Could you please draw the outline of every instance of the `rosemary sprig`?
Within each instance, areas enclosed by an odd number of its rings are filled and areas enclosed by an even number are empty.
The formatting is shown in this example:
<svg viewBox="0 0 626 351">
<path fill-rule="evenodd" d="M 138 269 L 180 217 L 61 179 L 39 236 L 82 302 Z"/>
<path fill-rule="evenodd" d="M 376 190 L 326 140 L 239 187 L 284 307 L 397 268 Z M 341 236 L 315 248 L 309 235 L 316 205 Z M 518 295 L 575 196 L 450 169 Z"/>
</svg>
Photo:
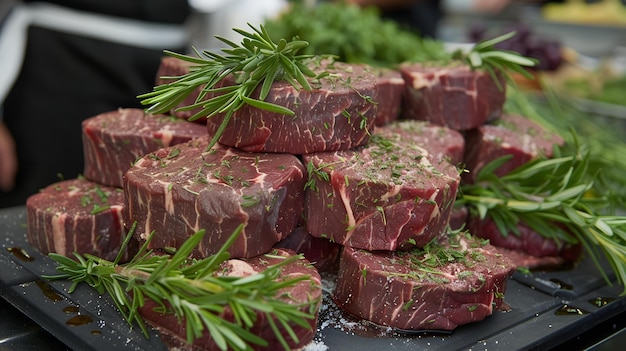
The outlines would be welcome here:
<svg viewBox="0 0 626 351">
<path fill-rule="evenodd" d="M 151 105 L 147 111 L 151 113 L 168 113 L 174 109 L 181 111 L 201 109 L 188 119 L 195 120 L 202 117 L 209 118 L 220 113 L 225 113 L 223 121 L 208 147 L 212 147 L 222 134 L 234 112 L 247 104 L 257 108 L 286 115 L 294 115 L 293 111 L 285 107 L 264 101 L 274 80 L 284 80 L 297 88 L 312 89 L 306 77 L 315 77 L 316 75 L 305 63 L 312 55 L 297 55 L 298 51 L 308 46 L 308 42 L 295 39 L 288 42 L 284 39 L 274 43 L 262 24 L 258 29 L 249 24 L 253 32 L 248 32 L 241 29 L 232 29 L 243 36 L 241 44 L 237 44 L 223 37 L 215 36 L 230 47 L 222 49 L 222 54 L 205 50 L 200 52 L 194 49 L 197 57 L 165 51 L 166 54 L 191 63 L 189 73 L 178 77 L 172 82 L 155 87 L 152 91 L 138 96 L 143 105 Z M 202 88 L 194 104 L 178 107 L 184 100 L 198 88 Z M 236 77 L 235 85 L 219 87 L 219 83 L 230 74 Z M 261 85 L 258 99 L 252 98 L 252 93 Z"/>
<path fill-rule="evenodd" d="M 508 72 L 511 71 L 517 72 L 529 79 L 535 78 L 524 68 L 534 66 L 539 62 L 536 59 L 523 56 L 516 52 L 507 50 L 497 49 L 496 45 L 515 36 L 517 32 L 513 31 L 494 38 L 481 41 L 475 44 L 469 52 L 465 52 L 459 49 L 454 52 L 451 56 L 455 59 L 464 61 L 474 69 L 484 69 L 489 72 L 496 81 L 497 72 L 504 74 L 508 79 Z"/>
<path fill-rule="evenodd" d="M 495 176 L 492 172 L 510 158 L 504 157 L 494 160 L 480 171 L 476 183 L 462 185 L 458 201 L 465 204 L 482 218 L 491 217 L 502 235 L 519 234 L 516 226 L 521 221 L 543 236 L 562 242 L 581 243 L 610 285 L 610 281 L 600 265 L 598 254 L 603 253 L 610 263 L 620 284 L 626 283 L 626 217 L 615 215 L 603 215 L 599 213 L 610 205 L 607 199 L 590 195 L 596 175 L 589 171 L 589 152 L 582 151 L 580 146 L 574 155 L 560 155 L 559 149 L 553 159 L 538 158 L 501 177 Z M 621 294 L 626 294 L 626 286 Z"/>
<path fill-rule="evenodd" d="M 137 323 L 147 337 L 147 328 L 138 311 L 148 298 L 158 305 L 158 312 L 172 313 L 186 322 L 187 340 L 190 344 L 207 331 L 220 350 L 250 350 L 252 344 L 266 346 L 268 342 L 250 332 L 258 314 L 264 314 L 277 338 L 285 349 L 289 349 L 285 336 L 279 331 L 279 326 L 292 338 L 297 341 L 292 325 L 296 324 L 305 328 L 311 328 L 307 321 L 315 317 L 314 313 L 303 312 L 302 307 L 308 307 L 307 311 L 314 311 L 315 301 L 306 305 L 290 304 L 280 299 L 280 290 L 311 278 L 305 275 L 294 278 L 281 278 L 281 268 L 298 260 L 302 256 L 291 256 L 259 273 L 244 277 L 225 276 L 218 274 L 222 263 L 230 257 L 227 251 L 242 231 L 244 225 L 240 225 L 229 239 L 216 254 L 201 260 L 192 260 L 188 258 L 191 252 L 200 242 L 205 232 L 201 230 L 192 236 L 171 256 L 156 255 L 146 249 L 149 239 L 128 264 L 118 264 L 120 255 L 112 262 L 90 255 L 73 254 L 78 261 L 53 253 L 49 255 L 58 265 L 57 270 L 61 274 L 44 277 L 48 279 L 68 279 L 73 282 L 68 293 L 73 292 L 78 284 L 82 282 L 89 284 L 101 294 L 108 293 L 125 319 L 131 326 Z M 220 314 L 228 307 L 232 312 L 235 321 L 225 320 Z M 123 250 L 132 234 L 132 229 L 123 246 Z"/>
</svg>

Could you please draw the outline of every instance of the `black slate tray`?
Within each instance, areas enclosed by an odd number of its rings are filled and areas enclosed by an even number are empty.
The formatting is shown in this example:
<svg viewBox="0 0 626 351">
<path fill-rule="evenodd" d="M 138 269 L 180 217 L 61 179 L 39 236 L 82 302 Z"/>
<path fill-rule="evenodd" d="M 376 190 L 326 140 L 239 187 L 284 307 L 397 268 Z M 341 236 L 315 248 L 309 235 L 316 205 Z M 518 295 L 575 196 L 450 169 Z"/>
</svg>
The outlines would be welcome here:
<svg viewBox="0 0 626 351">
<path fill-rule="evenodd" d="M 584 260 L 571 270 L 543 272 L 533 272 L 532 276 L 517 274 L 508 284 L 505 300 L 511 308 L 508 312 L 497 311 L 483 321 L 458 327 L 453 333 L 423 333 L 405 334 L 373 326 L 345 315 L 337 308 L 326 292 L 318 323 L 318 330 L 309 350 L 339 350 L 343 351 L 372 349 L 389 350 L 510 350 L 551 349 L 568 342 L 616 318 L 626 318 L 626 297 L 619 297 L 623 287 L 615 284 L 609 285 L 589 259 Z M 145 338 L 139 329 L 128 326 L 107 296 L 100 296 L 88 286 L 81 285 L 71 294 L 66 293 L 71 283 L 63 281 L 46 282 L 39 278 L 43 275 L 56 273 L 54 262 L 29 245 L 26 239 L 26 216 L 24 206 L 0 210 L 0 295 L 19 310 L 70 348 L 76 350 L 146 350 L 155 351 L 167 349 L 155 331 L 151 331 L 150 338 Z M 325 289 L 332 289 L 332 277 L 326 277 Z M 23 250 L 32 258 L 28 261 L 18 253 Z M 67 324 L 73 318 L 82 319 L 73 325 Z M 605 302 L 605 306 L 598 306 L 597 299 Z M 566 313 L 560 313 L 565 305 L 569 308 Z M 614 280 L 612 273 L 608 279 Z"/>
</svg>

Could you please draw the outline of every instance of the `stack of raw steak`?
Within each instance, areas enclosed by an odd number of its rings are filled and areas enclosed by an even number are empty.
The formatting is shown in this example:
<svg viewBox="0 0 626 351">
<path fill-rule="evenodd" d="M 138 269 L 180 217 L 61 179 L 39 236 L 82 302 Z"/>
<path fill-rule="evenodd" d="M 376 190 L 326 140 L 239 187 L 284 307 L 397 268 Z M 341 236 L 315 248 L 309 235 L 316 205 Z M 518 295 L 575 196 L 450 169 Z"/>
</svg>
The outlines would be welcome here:
<svg viewBox="0 0 626 351">
<path fill-rule="evenodd" d="M 378 70 L 367 66 L 311 60 L 312 70 L 328 70 L 331 74 L 311 81 L 313 91 L 298 90 L 283 82 L 275 82 L 266 101 L 289 107 L 296 115 L 287 117 L 247 106 L 236 112 L 215 146 L 208 150 L 208 143 L 225 116 L 219 115 L 192 123 L 182 120 L 190 115 L 172 110 L 179 118 L 165 129 L 177 135 L 153 134 L 159 143 L 150 142 L 150 138 L 127 139 L 116 135 L 125 129 L 138 136 L 144 133 L 137 125 L 153 130 L 142 112 L 123 110 L 104 115 L 112 121 L 104 124 L 85 123 L 86 176 L 95 184 L 111 183 L 123 189 L 123 214 L 125 227 L 137 222 L 134 238 L 141 244 L 152 233 L 151 249 L 175 247 L 202 228 L 208 233 L 192 255 L 199 258 L 215 253 L 239 224 L 243 224 L 243 234 L 229 251 L 232 257 L 252 265 L 277 247 L 291 249 L 305 255 L 318 269 L 336 269 L 335 262 L 339 258 L 337 287 L 333 294 L 339 306 L 356 315 L 382 325 L 402 329 L 450 329 L 485 318 L 500 304 L 506 281 L 516 266 L 494 247 L 465 234 L 453 234 L 448 228 L 462 178 L 458 166 L 470 161 L 478 169 L 485 156 L 513 152 L 535 157 L 551 142 L 561 143 L 562 139 L 543 139 L 540 147 L 528 152 L 525 145 L 538 143 L 533 135 L 520 130 L 517 138 L 489 145 L 477 141 L 491 123 L 507 122 L 501 111 L 505 94 L 503 82 L 494 82 L 489 75 L 458 64 L 442 67 L 423 65 L 403 65 L 397 70 Z M 457 258 L 428 267 L 440 273 L 443 280 L 415 274 L 422 266 L 410 263 L 427 260 L 427 249 L 451 253 Z M 156 84 L 171 81 L 190 70 L 185 62 L 165 57 Z M 142 313 L 171 339 L 185 338 L 185 330 L 145 309 Z M 41 223 L 29 222 L 29 238 L 33 243 L 48 237 Z M 305 293 L 314 300 L 320 297 L 319 277 L 315 270 L 302 273 L 311 274 L 315 288 Z M 92 229 L 72 237 L 55 234 L 53 240 L 71 241 L 80 235 L 89 236 Z M 131 156 L 123 155 L 126 145 L 146 146 Z M 296 330 L 306 344 L 313 337 L 310 329 Z M 199 135 L 186 134 L 173 126 L 178 123 L 188 131 L 201 127 Z M 465 221 L 466 212 L 461 209 L 456 226 Z M 210 341 L 194 347 L 211 349 Z M 221 84 L 232 84 L 228 77 Z"/>
<path fill-rule="evenodd" d="M 138 109 L 120 109 L 92 117 L 84 121 L 82 125 L 85 160 L 84 177 L 59 182 L 51 185 L 29 198 L 27 202 L 28 225 L 27 230 L 29 241 L 43 253 L 53 252 L 72 257 L 74 252 L 92 254 L 108 259 L 114 259 L 127 232 L 128 223 L 123 220 L 125 204 L 125 198 L 122 187 L 122 177 L 136 159 L 151 151 L 205 135 L 206 131 L 202 126 L 161 115 L 149 115 Z M 130 252 L 124 254 L 123 259 L 129 259 L 137 245 L 133 244 Z"/>
</svg>

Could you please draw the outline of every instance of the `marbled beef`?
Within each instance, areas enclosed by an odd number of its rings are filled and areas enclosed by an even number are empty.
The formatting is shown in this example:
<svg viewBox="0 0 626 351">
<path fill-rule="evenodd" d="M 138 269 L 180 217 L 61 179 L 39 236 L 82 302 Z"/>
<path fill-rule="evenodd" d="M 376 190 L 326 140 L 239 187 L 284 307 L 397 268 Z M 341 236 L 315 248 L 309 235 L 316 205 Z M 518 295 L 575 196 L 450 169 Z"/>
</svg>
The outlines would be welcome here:
<svg viewBox="0 0 626 351">
<path fill-rule="evenodd" d="M 57 182 L 50 185 L 28 198 L 26 203 L 27 215 L 27 238 L 31 245 L 45 254 L 52 252 L 73 258 L 73 253 L 90 254 L 112 261 L 118 253 L 126 234 L 122 213 L 124 202 L 122 189 L 104 186 L 81 178 Z M 128 260 L 133 252 L 124 253 L 123 260 Z"/>
<path fill-rule="evenodd" d="M 464 174 L 463 180 L 469 183 L 473 183 L 481 169 L 490 162 L 505 155 L 511 155 L 512 158 L 495 171 L 496 175 L 501 176 L 540 156 L 552 157 L 554 145 L 563 145 L 564 139 L 556 134 L 548 131 L 540 125 L 523 116 L 517 115 L 504 114 L 500 118 L 466 133 L 466 146 L 465 162 L 466 168 L 469 172 Z"/>
<path fill-rule="evenodd" d="M 311 79 L 312 90 L 296 89 L 290 83 L 283 81 L 275 81 L 265 101 L 286 107 L 295 112 L 294 117 L 258 109 L 246 104 L 234 113 L 219 141 L 223 144 L 251 152 L 287 152 L 293 154 L 302 154 L 315 152 L 350 149 L 366 143 L 374 126 L 378 105 L 373 101 L 376 95 L 376 77 L 365 65 L 353 65 L 339 62 L 315 61 L 310 66 L 316 72 L 327 71 L 329 74 L 321 78 Z M 207 125 L 209 134 L 214 135 L 223 120 L 224 115 L 217 115 L 208 119 Z M 223 82 L 225 86 L 233 83 L 234 77 L 227 77 L 231 80 Z"/>
<path fill-rule="evenodd" d="M 297 157 L 289 154 L 254 154 L 217 144 L 212 150 L 207 150 L 210 137 L 206 136 L 168 148 L 164 148 L 149 154 L 137 161 L 124 176 L 124 186 L 127 207 L 125 213 L 127 223 L 138 222 L 136 233 L 141 242 L 154 230 L 155 234 L 149 248 L 178 247 L 191 235 L 201 229 L 206 229 L 207 233 L 200 244 L 194 251 L 195 257 L 204 257 L 216 252 L 241 223 L 245 224 L 244 231 L 229 251 L 234 258 L 257 256 L 267 252 L 274 244 L 287 236 L 294 229 L 302 215 L 305 178 L 305 168 Z"/>
<path fill-rule="evenodd" d="M 515 269 L 515 265 L 493 247 L 462 233 L 445 236 L 440 243 L 433 242 L 428 245 L 428 250 L 416 249 L 409 251 L 385 252 L 379 251 L 375 252 L 345 247 L 341 256 L 338 279 L 334 293 L 334 299 L 338 306 L 346 311 L 379 325 L 405 330 L 452 330 L 461 325 L 482 320 L 493 313 L 493 308 L 500 306 L 506 287 L 507 280 Z"/>
<path fill-rule="evenodd" d="M 102 184 L 115 187 L 122 187 L 124 174 L 137 159 L 155 150 L 188 141 L 194 138 L 207 135 L 206 129 L 201 125 L 162 115 L 145 114 L 142 109 L 118 109 L 89 118 L 82 122 L 82 130 L 84 161 L 84 176 L 90 180 Z"/>
<path fill-rule="evenodd" d="M 398 119 L 400 114 L 405 88 L 405 82 L 399 71 L 386 68 L 379 68 L 373 71 L 375 72 L 377 79 L 377 94 L 375 99 L 377 103 L 377 113 L 375 122 L 375 126 L 382 126 Z"/>
<path fill-rule="evenodd" d="M 291 304 L 302 305 L 301 311 L 312 314 L 316 317 L 320 306 L 322 292 L 320 275 L 308 261 L 301 259 L 282 268 L 281 277 L 285 279 L 296 278 L 307 274 L 310 278 L 299 282 L 295 286 L 281 290 L 275 295 L 282 300 Z M 140 309 L 140 313 L 147 321 L 158 329 L 164 340 L 172 349 L 181 350 L 220 350 L 207 332 L 192 344 L 186 342 L 186 333 L 185 324 L 172 314 L 162 314 L 154 311 L 155 304 L 151 301 L 147 300 L 145 305 Z M 267 255 L 262 255 L 246 260 L 230 260 L 223 263 L 224 268 L 219 272 L 225 272 L 231 276 L 248 276 L 257 272 L 261 272 L 271 265 L 279 263 L 283 257 L 288 257 L 294 254 L 293 251 L 277 249 L 272 251 Z M 268 321 L 264 314 L 258 313 L 257 318 L 249 331 L 267 341 L 267 347 L 254 346 L 252 350 L 282 350 L 282 346 L 276 338 Z M 310 343 L 316 333 L 317 318 L 308 319 L 309 327 L 300 326 L 293 323 L 290 324 L 299 341 L 294 341 L 286 332 L 282 333 L 291 350 L 299 349 Z M 227 306 L 220 316 L 229 321 L 234 321 L 231 309 Z M 277 321 L 280 330 L 284 330 Z"/>
<path fill-rule="evenodd" d="M 401 128 L 380 127 L 376 129 L 368 145 L 353 150 L 310 154 L 302 156 L 310 173 L 305 198 L 305 214 L 308 232 L 317 237 L 323 237 L 344 245 L 371 250 L 387 250 L 406 249 L 416 246 L 422 246 L 443 233 L 446 228 L 461 178 L 456 168 L 441 158 L 439 153 L 430 153 L 428 146 L 414 140 L 410 132 Z"/>
<path fill-rule="evenodd" d="M 401 118 L 424 120 L 460 131 L 475 128 L 491 120 L 498 118 L 502 112 L 505 96 L 505 83 L 502 78 L 498 84 L 488 72 L 481 70 L 473 70 L 469 66 L 459 63 L 454 63 L 444 66 L 419 63 L 401 65 L 400 70 L 406 83 L 406 87 L 402 114 Z"/>
</svg>

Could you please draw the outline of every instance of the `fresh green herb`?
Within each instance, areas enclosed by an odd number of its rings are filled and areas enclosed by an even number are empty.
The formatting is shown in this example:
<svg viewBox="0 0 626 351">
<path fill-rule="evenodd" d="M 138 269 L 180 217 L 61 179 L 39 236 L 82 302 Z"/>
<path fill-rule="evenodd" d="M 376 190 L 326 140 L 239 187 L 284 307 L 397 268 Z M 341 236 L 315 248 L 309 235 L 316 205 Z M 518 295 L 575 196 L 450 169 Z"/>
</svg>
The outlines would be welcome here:
<svg viewBox="0 0 626 351">
<path fill-rule="evenodd" d="M 105 211 L 109 209 L 111 207 L 108 205 L 104 205 L 94 204 L 93 208 L 90 213 L 92 215 L 94 215 Z"/>
<path fill-rule="evenodd" d="M 461 263 L 468 267 L 474 266 L 474 257 L 472 254 L 476 250 L 462 250 L 459 244 L 462 235 L 464 235 L 467 243 L 474 245 L 478 239 L 466 233 L 462 233 L 459 231 L 450 231 L 445 235 L 449 245 L 444 245 L 439 239 L 435 239 L 420 248 L 415 248 L 408 251 L 398 251 L 396 254 L 397 259 L 403 260 L 404 264 L 410 269 L 410 273 L 391 273 L 392 276 L 399 277 L 420 281 L 431 281 L 444 283 L 448 281 L 439 268 L 454 262 Z"/>
<path fill-rule="evenodd" d="M 285 80 L 297 88 L 312 89 L 306 77 L 316 77 L 315 73 L 304 62 L 312 56 L 306 55 L 297 55 L 298 51 L 309 45 L 306 41 L 298 40 L 287 41 L 282 39 L 275 43 L 262 25 L 258 29 L 250 25 L 252 33 L 239 29 L 233 29 L 244 37 L 240 45 L 222 37 L 216 37 L 231 48 L 222 49 L 223 54 L 208 51 L 196 52 L 197 57 L 164 51 L 169 55 L 191 63 L 190 72 L 169 83 L 155 87 L 153 91 L 138 96 L 143 105 L 151 105 L 148 109 L 148 113 L 167 113 L 175 109 L 180 111 L 201 109 L 188 119 L 193 120 L 203 117 L 209 118 L 221 113 L 226 114 L 208 147 L 212 148 L 222 134 L 234 112 L 247 104 L 256 108 L 291 116 L 294 112 L 285 107 L 264 101 L 269 93 L 272 83 L 278 79 Z M 179 107 L 185 98 L 202 86 L 201 92 L 194 103 L 188 106 Z M 235 85 L 220 87 L 218 85 L 226 76 L 235 76 Z M 252 98 L 252 93 L 261 85 L 258 99 Z"/>
<path fill-rule="evenodd" d="M 495 38 L 477 42 L 470 51 L 466 53 L 461 50 L 455 51 L 452 56 L 454 59 L 461 60 L 465 62 L 475 69 L 484 69 L 489 72 L 496 82 L 499 82 L 498 73 L 506 75 L 508 71 L 514 71 L 520 73 L 526 78 L 533 79 L 533 76 L 523 67 L 531 67 L 536 65 L 538 61 L 536 59 L 522 56 L 517 52 L 497 49 L 494 46 L 516 35 L 514 31 L 502 35 Z"/>
<path fill-rule="evenodd" d="M 241 224 L 216 254 L 201 260 L 189 260 L 189 255 L 202 239 L 204 229 L 193 235 L 171 256 L 156 255 L 147 250 L 148 240 L 129 263 L 119 264 L 121 256 L 128 244 L 134 230 L 133 226 L 116 259 L 112 262 L 91 255 L 74 253 L 76 260 L 53 253 L 49 255 L 58 265 L 58 275 L 44 277 L 48 279 L 68 279 L 73 281 L 68 293 L 73 293 L 79 283 L 87 283 L 101 294 L 108 293 L 128 323 L 139 325 L 147 337 L 147 328 L 138 311 L 146 298 L 155 301 L 162 310 L 173 313 L 186 323 L 187 339 L 190 343 L 207 331 L 220 350 L 248 350 L 254 345 L 266 346 L 267 342 L 249 331 L 259 313 L 264 315 L 282 346 L 288 350 L 287 342 L 278 328 L 284 328 L 285 334 L 295 337 L 292 327 L 293 323 L 306 328 L 310 328 L 307 320 L 315 318 L 314 314 L 302 312 L 302 305 L 290 304 L 280 299 L 280 290 L 311 278 L 305 275 L 294 278 L 281 279 L 281 268 L 298 260 L 302 256 L 291 256 L 259 273 L 245 277 L 224 276 L 219 274 L 221 264 L 229 258 L 227 250 L 243 231 Z M 219 313 L 229 307 L 235 317 L 233 322 L 223 319 Z M 311 301 L 308 307 L 312 310 L 316 302 Z"/>
<path fill-rule="evenodd" d="M 557 148 L 555 157 L 550 159 L 540 158 L 529 162 L 501 177 L 495 175 L 493 171 L 507 161 L 509 157 L 502 157 L 491 162 L 479 171 L 476 184 L 466 184 L 461 186 L 459 202 L 467 205 L 471 210 L 482 218 L 491 218 L 503 235 L 520 234 L 516 226 L 522 221 L 539 234 L 558 242 L 581 243 L 598 266 L 601 273 L 610 282 L 598 261 L 598 253 L 602 251 L 611 264 L 621 285 L 626 281 L 626 217 L 615 215 L 601 215 L 601 211 L 609 206 L 608 199 L 589 195 L 593 187 L 595 177 L 588 169 L 590 160 L 589 153 L 581 150 L 576 154 L 562 156 Z"/>
<path fill-rule="evenodd" d="M 541 80 L 543 93 L 540 97 L 533 94 L 512 89 L 507 90 L 507 97 L 505 107 L 507 113 L 516 113 L 526 116 L 549 130 L 559 133 L 565 140 L 564 152 L 574 153 L 578 143 L 576 139 L 583 140 L 590 154 L 589 165 L 589 172 L 597 176 L 594 182 L 594 188 L 590 191 L 596 196 L 601 195 L 610 202 L 612 212 L 626 207 L 626 179 L 623 175 L 626 171 L 626 144 L 624 140 L 624 119 L 598 115 L 591 115 L 587 112 L 579 110 L 576 105 L 556 94 L 549 83 Z M 561 133 L 571 130 L 575 133 Z"/>
<path fill-rule="evenodd" d="M 322 164 L 318 167 L 314 167 L 316 166 L 310 160 L 307 164 L 308 180 L 305 184 L 304 189 L 310 188 L 312 190 L 316 192 L 320 189 L 316 186 L 316 179 L 321 180 L 325 182 L 330 182 L 330 176 L 328 172 L 323 170 L 328 167 L 332 167 L 332 164 Z"/>
</svg>

